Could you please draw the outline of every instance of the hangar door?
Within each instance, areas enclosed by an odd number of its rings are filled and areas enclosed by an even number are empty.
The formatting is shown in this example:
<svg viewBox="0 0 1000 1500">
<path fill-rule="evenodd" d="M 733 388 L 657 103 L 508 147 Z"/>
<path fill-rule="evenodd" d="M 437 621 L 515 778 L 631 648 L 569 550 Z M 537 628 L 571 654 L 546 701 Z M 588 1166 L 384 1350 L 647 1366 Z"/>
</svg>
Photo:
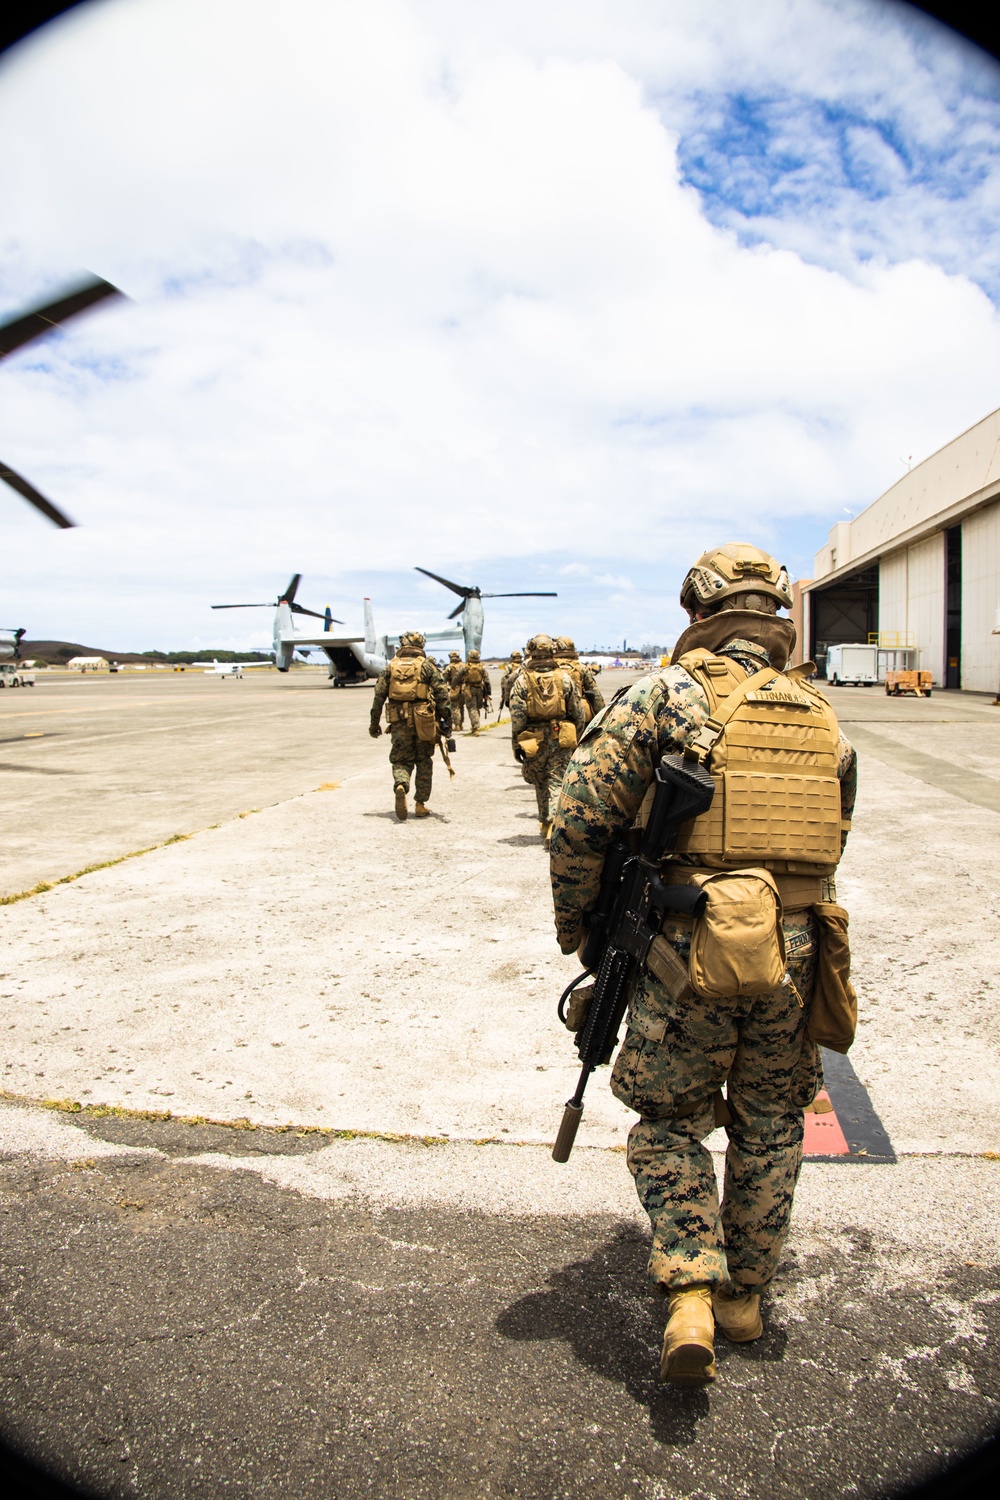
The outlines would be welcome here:
<svg viewBox="0 0 1000 1500">
<path fill-rule="evenodd" d="M 836 644 L 867 643 L 869 634 L 878 631 L 879 609 L 879 570 L 877 564 L 824 588 L 810 590 L 810 656 L 816 663 L 821 675 L 825 676 L 826 648 Z"/>
</svg>

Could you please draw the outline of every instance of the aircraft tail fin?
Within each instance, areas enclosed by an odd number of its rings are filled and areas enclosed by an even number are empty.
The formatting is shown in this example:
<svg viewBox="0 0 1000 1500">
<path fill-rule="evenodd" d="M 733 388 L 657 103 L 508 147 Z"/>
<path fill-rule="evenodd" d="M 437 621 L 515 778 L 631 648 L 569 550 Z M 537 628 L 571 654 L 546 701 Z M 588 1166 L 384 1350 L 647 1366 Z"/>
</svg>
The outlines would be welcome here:
<svg viewBox="0 0 1000 1500">
<path fill-rule="evenodd" d="M 365 650 L 369 653 L 374 653 L 376 649 L 376 641 L 374 617 L 370 598 L 365 597 L 364 604 Z"/>
</svg>

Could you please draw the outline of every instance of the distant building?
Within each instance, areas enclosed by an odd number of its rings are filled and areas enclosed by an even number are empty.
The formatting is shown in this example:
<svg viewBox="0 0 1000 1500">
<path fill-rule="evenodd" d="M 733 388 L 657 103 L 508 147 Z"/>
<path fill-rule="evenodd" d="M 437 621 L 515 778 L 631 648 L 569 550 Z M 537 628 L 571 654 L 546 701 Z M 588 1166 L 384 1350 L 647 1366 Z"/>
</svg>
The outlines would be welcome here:
<svg viewBox="0 0 1000 1500">
<path fill-rule="evenodd" d="M 99 656 L 77 656 L 68 660 L 66 664 L 67 668 L 83 671 L 108 670 L 109 664 L 107 660 Z"/>
<path fill-rule="evenodd" d="M 920 659 L 912 664 L 932 672 L 935 685 L 993 692 L 1000 681 L 1000 458 L 1000 414 L 997 410 L 915 467 L 855 518 L 832 526 L 827 545 L 814 556 L 814 578 L 795 585 L 793 615 L 799 631 L 798 659 L 813 658 L 822 672 L 828 645 L 874 641 L 886 648 L 914 647 Z"/>
</svg>

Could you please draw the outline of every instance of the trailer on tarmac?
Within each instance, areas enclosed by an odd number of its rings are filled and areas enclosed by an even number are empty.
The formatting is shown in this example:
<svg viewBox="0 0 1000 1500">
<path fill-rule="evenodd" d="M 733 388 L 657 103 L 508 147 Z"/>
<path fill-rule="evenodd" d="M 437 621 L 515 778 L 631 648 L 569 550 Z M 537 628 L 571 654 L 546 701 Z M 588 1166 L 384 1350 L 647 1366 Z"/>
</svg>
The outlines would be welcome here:
<svg viewBox="0 0 1000 1500">
<path fill-rule="evenodd" d="M 890 696 L 909 695 L 929 698 L 932 694 L 932 672 L 925 670 L 901 670 L 897 671 L 887 671 L 885 679 L 885 693 Z"/>
</svg>

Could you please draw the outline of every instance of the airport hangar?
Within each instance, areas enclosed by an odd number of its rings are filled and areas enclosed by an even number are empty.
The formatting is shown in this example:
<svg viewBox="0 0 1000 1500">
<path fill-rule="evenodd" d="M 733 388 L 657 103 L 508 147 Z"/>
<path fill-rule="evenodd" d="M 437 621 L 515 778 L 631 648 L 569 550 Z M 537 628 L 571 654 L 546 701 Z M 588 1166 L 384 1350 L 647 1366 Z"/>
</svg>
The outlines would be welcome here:
<svg viewBox="0 0 1000 1500">
<path fill-rule="evenodd" d="M 1000 677 L 1000 416 L 998 409 L 916 466 L 853 520 L 834 524 L 827 544 L 814 556 L 814 578 L 795 583 L 793 615 L 799 635 L 798 658 L 812 658 L 823 673 L 827 646 L 843 642 L 879 643 L 890 665 L 908 665 L 931 671 L 935 686 L 996 693 Z M 918 658 L 896 662 L 893 648 L 914 647 Z"/>
</svg>

